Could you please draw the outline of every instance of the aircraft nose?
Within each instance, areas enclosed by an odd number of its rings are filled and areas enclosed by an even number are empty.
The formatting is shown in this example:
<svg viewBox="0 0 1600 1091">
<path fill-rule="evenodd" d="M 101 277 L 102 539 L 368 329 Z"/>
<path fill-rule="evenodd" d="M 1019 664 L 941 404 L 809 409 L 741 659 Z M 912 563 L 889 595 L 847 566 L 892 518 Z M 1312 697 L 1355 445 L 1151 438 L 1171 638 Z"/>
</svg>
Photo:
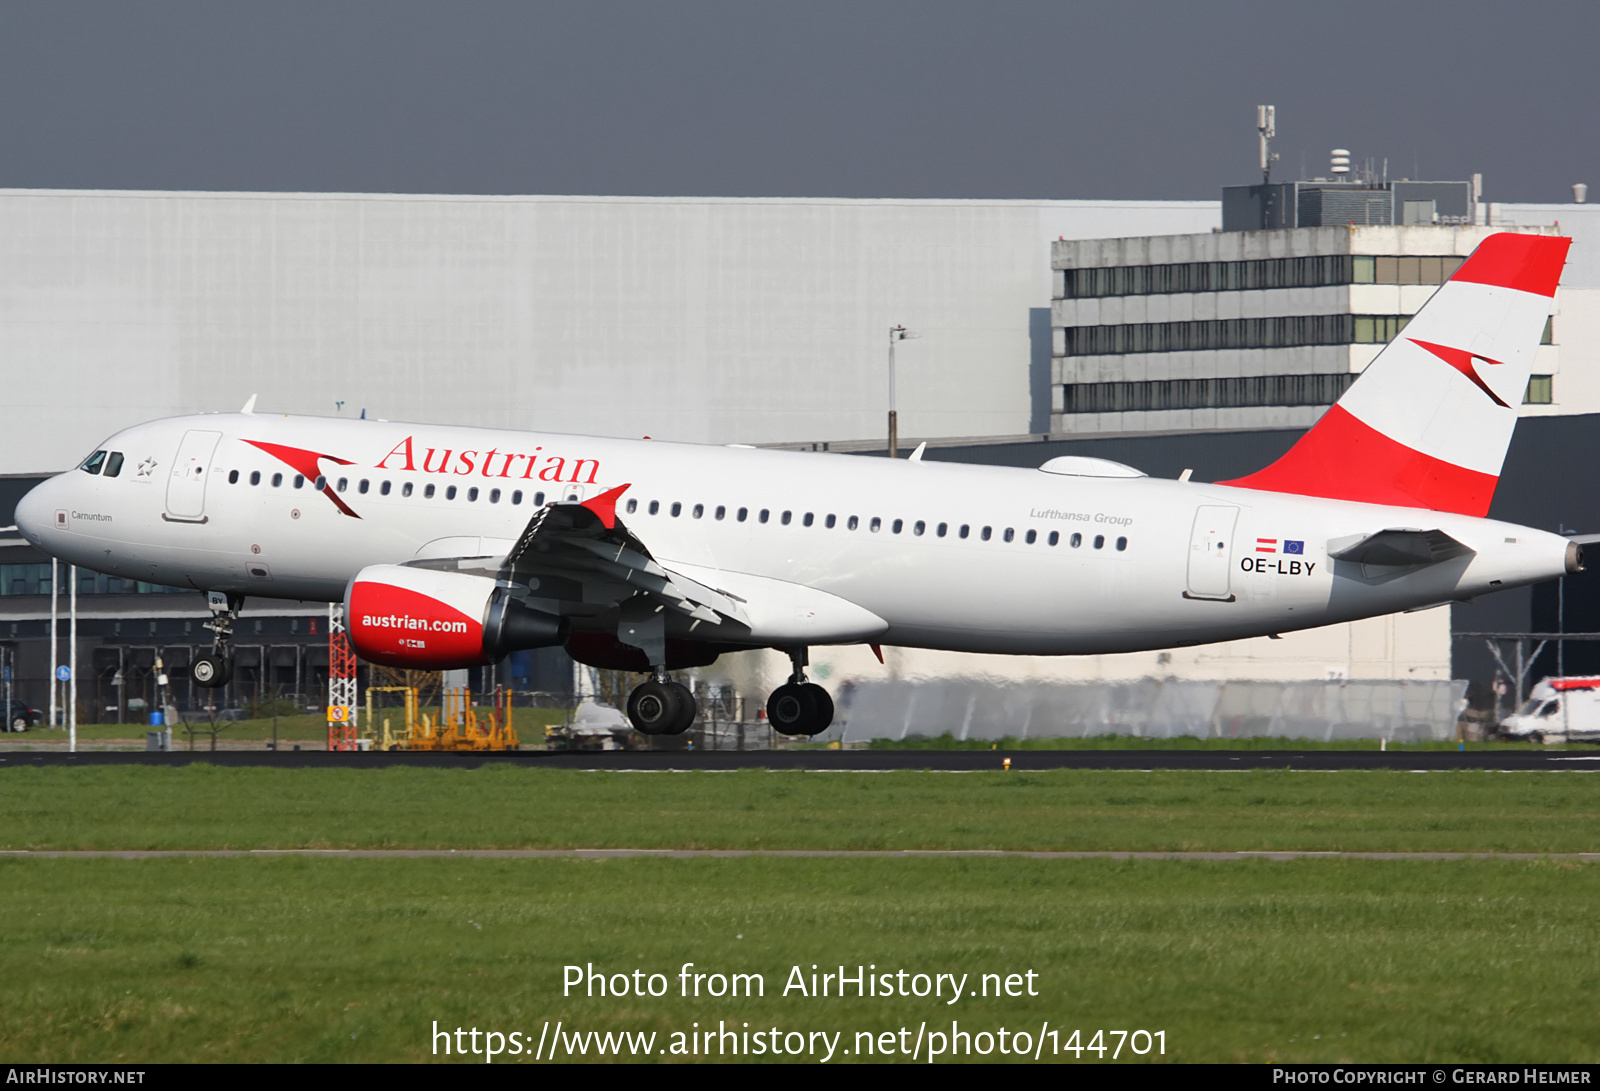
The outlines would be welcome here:
<svg viewBox="0 0 1600 1091">
<path fill-rule="evenodd" d="M 38 484 L 18 501 L 15 511 L 15 524 L 22 535 L 36 546 L 45 548 L 45 538 L 52 531 L 55 509 L 52 494 L 59 489 L 58 478 L 52 478 Z"/>
</svg>

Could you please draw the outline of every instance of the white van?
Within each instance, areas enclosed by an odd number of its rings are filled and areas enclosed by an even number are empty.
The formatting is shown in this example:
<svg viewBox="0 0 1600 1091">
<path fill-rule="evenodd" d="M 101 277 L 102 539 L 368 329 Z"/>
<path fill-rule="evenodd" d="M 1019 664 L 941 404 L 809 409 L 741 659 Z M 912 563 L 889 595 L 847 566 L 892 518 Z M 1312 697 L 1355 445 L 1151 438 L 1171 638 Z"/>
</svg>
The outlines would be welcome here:
<svg viewBox="0 0 1600 1091">
<path fill-rule="evenodd" d="M 1546 678 L 1534 686 L 1529 699 L 1522 708 L 1499 723 L 1498 732 L 1501 737 L 1548 743 L 1560 743 L 1577 740 L 1600 740 L 1600 676 Z"/>
</svg>

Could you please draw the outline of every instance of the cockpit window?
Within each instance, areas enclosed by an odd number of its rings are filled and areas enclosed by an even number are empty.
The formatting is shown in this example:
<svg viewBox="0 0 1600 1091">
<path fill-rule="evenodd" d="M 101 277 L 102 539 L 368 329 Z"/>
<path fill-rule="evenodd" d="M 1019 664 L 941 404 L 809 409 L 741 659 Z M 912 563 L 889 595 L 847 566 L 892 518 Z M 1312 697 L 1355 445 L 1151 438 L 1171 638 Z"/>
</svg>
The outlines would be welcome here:
<svg viewBox="0 0 1600 1091">
<path fill-rule="evenodd" d="M 124 453 L 115 451 L 110 453 L 106 461 L 103 476 L 115 478 L 119 475 L 124 463 Z"/>
<path fill-rule="evenodd" d="M 84 472 L 95 475 L 100 474 L 107 455 L 106 450 L 100 450 L 95 452 L 82 463 L 80 467 Z"/>
</svg>

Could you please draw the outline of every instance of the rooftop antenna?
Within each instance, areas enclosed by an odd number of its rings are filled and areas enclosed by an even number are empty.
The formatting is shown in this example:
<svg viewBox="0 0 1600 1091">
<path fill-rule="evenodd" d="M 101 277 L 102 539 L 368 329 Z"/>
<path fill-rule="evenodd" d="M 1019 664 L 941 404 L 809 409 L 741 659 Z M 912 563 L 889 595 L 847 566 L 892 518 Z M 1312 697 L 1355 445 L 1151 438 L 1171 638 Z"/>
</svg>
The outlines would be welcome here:
<svg viewBox="0 0 1600 1091">
<path fill-rule="evenodd" d="M 1336 148 L 1330 152 L 1330 171 L 1335 182 L 1345 182 L 1351 170 L 1351 154 L 1348 149 Z"/>
<path fill-rule="evenodd" d="M 1275 136 L 1275 105 L 1257 105 L 1257 126 L 1259 138 L 1259 149 L 1260 167 L 1263 173 L 1263 185 L 1270 184 L 1270 164 L 1279 157 L 1270 150 L 1271 142 Z"/>
</svg>

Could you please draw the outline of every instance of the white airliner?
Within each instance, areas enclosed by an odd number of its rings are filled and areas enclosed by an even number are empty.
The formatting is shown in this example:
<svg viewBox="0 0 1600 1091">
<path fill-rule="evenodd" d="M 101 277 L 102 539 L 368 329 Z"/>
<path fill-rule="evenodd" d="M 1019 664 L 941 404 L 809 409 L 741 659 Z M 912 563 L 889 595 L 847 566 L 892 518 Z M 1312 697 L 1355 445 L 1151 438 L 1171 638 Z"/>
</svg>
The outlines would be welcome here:
<svg viewBox="0 0 1600 1091">
<path fill-rule="evenodd" d="M 516 649 L 561 645 L 579 662 L 647 674 L 628 702 L 631 721 L 645 733 L 680 733 L 693 720 L 694 703 L 666 671 L 709 663 L 724 651 L 775 646 L 792 656 L 793 676 L 767 703 L 773 727 L 792 734 L 816 734 L 833 718 L 830 696 L 804 676 L 809 645 L 860 643 L 1014 654 L 1090 654 L 1173 647 L 1290 631 L 1463 599 L 1578 571 L 1582 552 L 1570 538 L 1485 519 L 1570 241 L 1562 237 L 1508 233 L 1489 236 L 1312 429 L 1274 465 L 1230 483 L 1155 480 L 1123 465 L 1086 457 L 1055 458 L 1036 470 L 371 421 L 275 416 L 251 411 L 158 420 L 114 434 L 77 468 L 38 485 L 16 509 L 27 539 L 57 558 L 106 573 L 208 593 L 215 648 L 191 667 L 198 684 L 221 685 L 229 676 L 231 626 L 246 595 L 345 602 L 353 646 L 369 662 L 440 670 L 491 662 Z"/>
</svg>

